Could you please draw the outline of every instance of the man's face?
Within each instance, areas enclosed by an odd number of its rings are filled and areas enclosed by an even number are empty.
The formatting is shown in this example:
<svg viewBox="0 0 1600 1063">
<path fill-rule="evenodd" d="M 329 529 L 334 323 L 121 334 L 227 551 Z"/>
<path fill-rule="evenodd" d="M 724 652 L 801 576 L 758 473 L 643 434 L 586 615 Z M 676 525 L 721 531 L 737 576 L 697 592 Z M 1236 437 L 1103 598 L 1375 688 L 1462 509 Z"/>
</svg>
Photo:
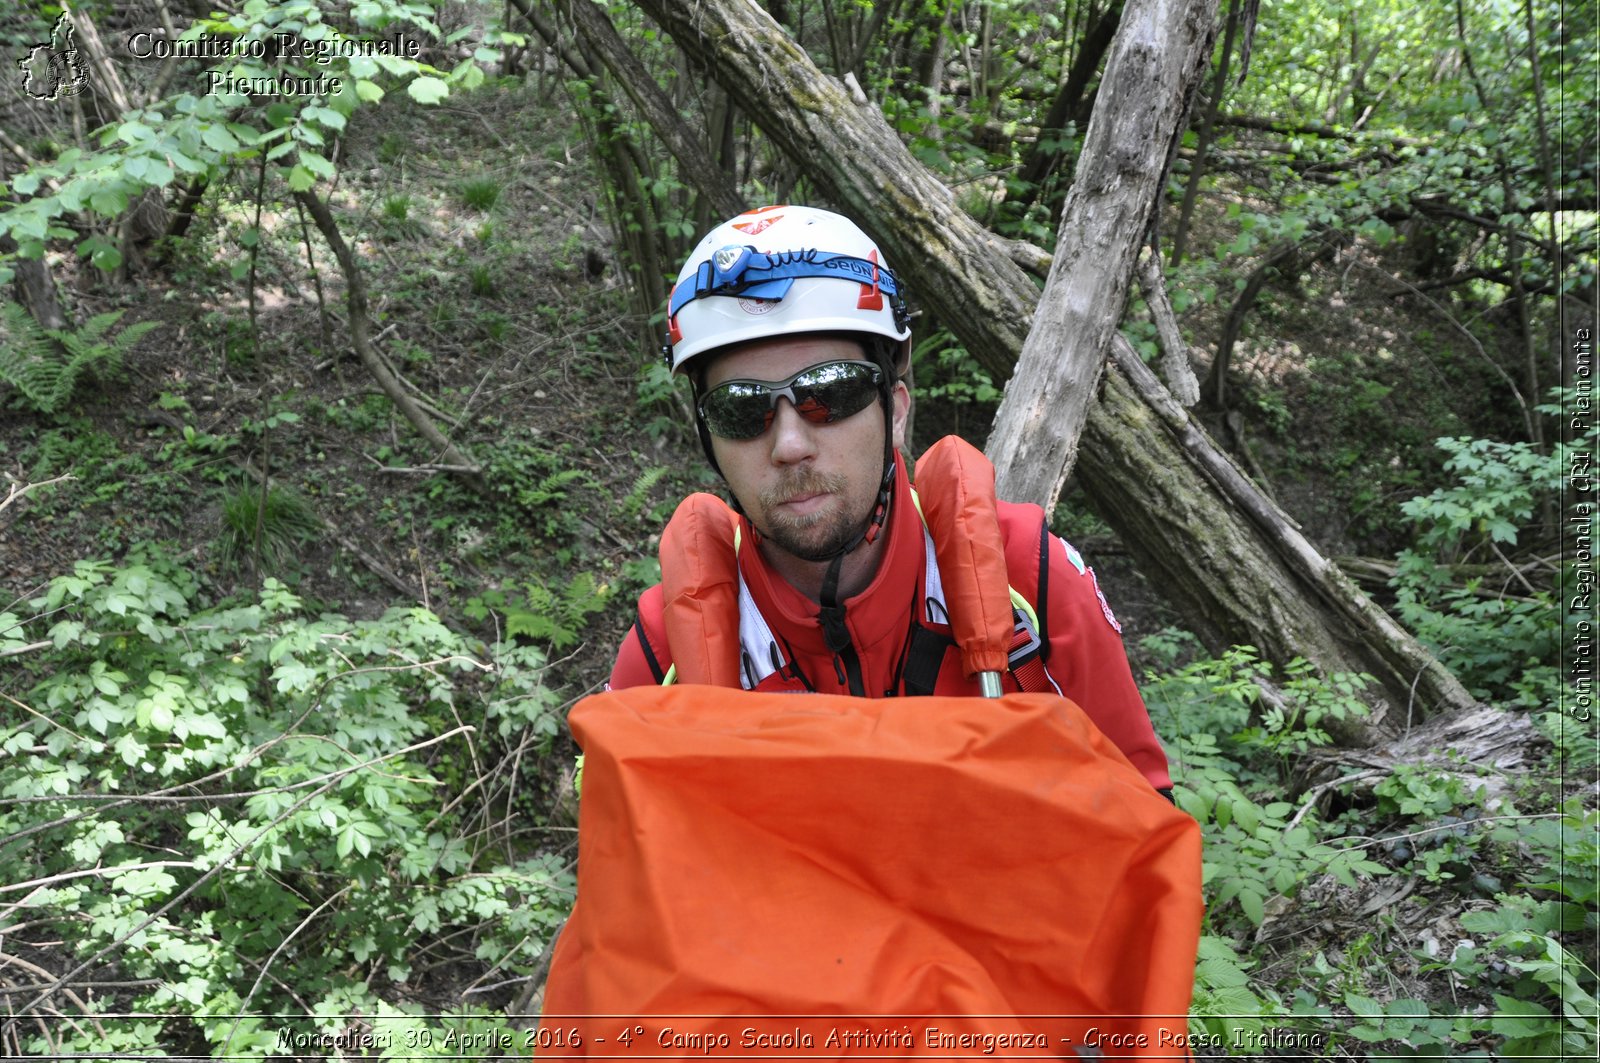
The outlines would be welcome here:
<svg viewBox="0 0 1600 1063">
<path fill-rule="evenodd" d="M 731 491 L 767 542 L 806 562 L 825 560 L 848 544 L 872 514 L 883 469 L 885 418 L 882 404 L 876 400 L 860 412 L 830 424 L 812 424 L 800 416 L 786 397 L 779 400 L 771 426 L 761 435 L 749 440 L 730 440 L 713 436 L 713 452 Z M 706 392 L 729 380 L 780 381 L 814 365 L 841 360 L 862 360 L 865 356 L 859 344 L 835 337 L 794 336 L 754 342 L 716 357 L 706 369 L 704 385 Z M 901 446 L 910 397 L 903 384 L 894 383 L 894 440 Z"/>
</svg>

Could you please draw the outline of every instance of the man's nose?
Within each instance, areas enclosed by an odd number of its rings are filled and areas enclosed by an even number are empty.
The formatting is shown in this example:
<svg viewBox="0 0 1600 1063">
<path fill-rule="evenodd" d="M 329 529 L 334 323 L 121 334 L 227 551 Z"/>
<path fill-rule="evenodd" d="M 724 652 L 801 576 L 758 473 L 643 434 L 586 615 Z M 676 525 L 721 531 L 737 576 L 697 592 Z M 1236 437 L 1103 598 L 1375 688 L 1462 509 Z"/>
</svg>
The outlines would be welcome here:
<svg viewBox="0 0 1600 1063">
<path fill-rule="evenodd" d="M 771 429 L 771 458 L 774 464 L 794 464 L 816 455 L 816 427 L 801 416 L 787 397 L 778 397 Z"/>
</svg>

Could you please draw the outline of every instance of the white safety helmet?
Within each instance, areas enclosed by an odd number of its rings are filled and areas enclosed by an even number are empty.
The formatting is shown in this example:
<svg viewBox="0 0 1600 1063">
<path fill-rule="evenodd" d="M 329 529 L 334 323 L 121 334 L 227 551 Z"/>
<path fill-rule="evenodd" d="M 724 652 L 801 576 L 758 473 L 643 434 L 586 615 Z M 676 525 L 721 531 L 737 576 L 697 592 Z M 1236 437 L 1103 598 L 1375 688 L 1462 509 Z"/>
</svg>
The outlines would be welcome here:
<svg viewBox="0 0 1600 1063">
<path fill-rule="evenodd" d="M 697 245 L 680 272 L 669 299 L 668 336 L 664 353 L 674 374 L 700 354 L 739 343 L 785 335 L 825 332 L 870 334 L 882 337 L 891 350 L 909 338 L 909 316 L 898 280 L 884 262 L 877 246 L 857 225 L 839 214 L 811 207 L 782 205 L 750 210 L 714 228 Z"/>
</svg>

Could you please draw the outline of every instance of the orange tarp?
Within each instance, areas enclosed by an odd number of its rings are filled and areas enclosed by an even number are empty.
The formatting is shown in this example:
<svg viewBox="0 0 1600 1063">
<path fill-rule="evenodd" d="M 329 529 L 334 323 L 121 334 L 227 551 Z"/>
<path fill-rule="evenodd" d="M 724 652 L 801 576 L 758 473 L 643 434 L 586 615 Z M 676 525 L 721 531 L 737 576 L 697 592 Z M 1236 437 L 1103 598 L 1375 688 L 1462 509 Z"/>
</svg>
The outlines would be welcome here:
<svg viewBox="0 0 1600 1063">
<path fill-rule="evenodd" d="M 1158 794 L 1073 703 L 1050 695 L 1018 694 L 995 700 L 951 697 L 880 699 L 753 693 L 701 686 L 624 689 L 584 699 L 571 713 L 570 727 L 586 754 L 579 831 L 578 902 L 552 959 L 541 1031 L 542 1055 L 856 1058 L 894 1056 L 1071 1058 L 1086 1044 L 1103 1055 L 1182 1056 L 1201 914 L 1199 828 Z"/>
</svg>

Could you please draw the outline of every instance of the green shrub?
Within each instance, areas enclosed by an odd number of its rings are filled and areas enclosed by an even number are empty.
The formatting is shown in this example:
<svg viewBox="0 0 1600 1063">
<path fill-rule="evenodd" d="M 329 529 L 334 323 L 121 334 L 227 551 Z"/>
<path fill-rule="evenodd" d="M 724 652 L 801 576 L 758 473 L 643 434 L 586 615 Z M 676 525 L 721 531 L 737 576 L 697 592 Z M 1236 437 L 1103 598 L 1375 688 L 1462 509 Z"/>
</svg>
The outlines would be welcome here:
<svg viewBox="0 0 1600 1063">
<path fill-rule="evenodd" d="M 399 194 L 386 197 L 382 204 L 382 225 L 386 233 L 394 239 L 413 239 L 426 233 L 426 226 L 422 220 L 413 216 L 414 200 L 410 195 Z"/>
<path fill-rule="evenodd" d="M 573 878 L 563 859 L 539 850 L 526 822 L 514 837 L 505 827 L 507 802 L 527 788 L 523 735 L 553 735 L 560 725 L 556 697 L 541 685 L 542 654 L 532 647 L 485 647 L 456 635 L 423 609 L 395 609 L 372 621 L 306 614 L 299 599 L 273 579 L 250 601 L 205 606 L 193 579 L 176 564 L 146 557 L 123 566 L 83 561 L 19 613 L 0 613 L 0 650 L 28 683 L 0 735 L 0 833 L 8 885 L 0 918 L 30 929 L 7 936 L 8 953 L 48 940 L 68 962 L 67 984 L 89 969 L 114 968 L 130 985 L 110 1010 L 139 1017 L 62 1023 L 23 1032 L 32 1053 L 106 1055 L 136 1050 L 252 1057 L 282 1054 L 280 1033 L 335 1033 L 356 1013 L 397 1033 L 421 1030 L 437 1042 L 451 1031 L 414 1000 L 427 967 L 444 963 L 512 982 L 531 974 L 570 902 Z M 72 1013 L 79 1001 L 55 996 L 47 1005 Z"/>
<path fill-rule="evenodd" d="M 490 265 L 483 263 L 475 263 L 468 268 L 469 291 L 472 295 L 482 298 L 492 298 L 497 294 L 498 286 L 495 271 Z"/>
<path fill-rule="evenodd" d="M 497 205 L 503 189 L 503 184 L 496 178 L 484 176 L 464 180 L 458 187 L 458 193 L 463 203 L 469 208 L 479 211 L 490 211 Z"/>
<path fill-rule="evenodd" d="M 1327 720 L 1354 712 L 1360 677 L 1317 678 L 1298 661 L 1285 669 L 1274 700 L 1262 692 L 1274 673 L 1248 646 L 1171 667 L 1195 648 L 1181 633 L 1163 632 L 1143 647 L 1147 655 L 1170 662 L 1168 672 L 1146 675 L 1144 695 L 1169 752 L 1176 802 L 1202 824 L 1205 913 L 1190 1030 L 1197 1046 L 1226 1045 L 1232 1054 L 1260 1054 L 1269 1044 L 1252 1036 L 1268 1027 L 1316 1038 L 1319 1057 L 1456 1057 L 1491 1049 L 1502 1059 L 1594 1053 L 1596 975 L 1579 957 L 1591 952 L 1595 938 L 1600 815 L 1574 799 L 1558 813 L 1522 813 L 1503 795 L 1490 799 L 1465 765 L 1402 764 L 1358 800 L 1347 785 L 1326 815 L 1316 795 L 1291 792 L 1299 761 L 1324 741 Z M 1335 903 L 1311 920 L 1303 897 L 1369 897 L 1380 879 L 1393 896 L 1434 891 L 1427 908 L 1442 937 L 1455 922 L 1462 939 L 1448 955 L 1432 946 L 1414 951 L 1414 977 L 1400 978 L 1394 968 L 1419 937 L 1396 916 L 1381 912 L 1358 934 Z M 1574 747 L 1594 737 L 1554 731 Z M 1526 786 L 1526 799 L 1536 806 L 1546 791 Z"/>
<path fill-rule="evenodd" d="M 1536 524 L 1541 509 L 1556 512 L 1565 475 L 1579 446 L 1594 447 L 1594 434 L 1586 440 L 1557 445 L 1544 453 L 1529 443 L 1442 437 L 1435 445 L 1448 456 L 1444 466 L 1455 482 L 1403 503 L 1402 512 L 1416 530 L 1416 547 L 1400 552 L 1393 581 L 1399 617 L 1480 697 L 1536 708 L 1557 704 L 1561 680 L 1558 668 L 1565 610 L 1556 582 L 1541 574 L 1542 565 L 1517 565 L 1508 556 Z"/>
</svg>

